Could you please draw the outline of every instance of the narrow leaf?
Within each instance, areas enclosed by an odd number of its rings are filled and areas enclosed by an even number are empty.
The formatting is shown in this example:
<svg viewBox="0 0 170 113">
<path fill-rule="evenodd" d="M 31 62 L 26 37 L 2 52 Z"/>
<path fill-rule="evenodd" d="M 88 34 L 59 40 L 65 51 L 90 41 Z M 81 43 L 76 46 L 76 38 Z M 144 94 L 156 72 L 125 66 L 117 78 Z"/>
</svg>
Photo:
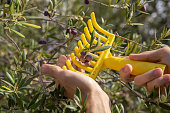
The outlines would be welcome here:
<svg viewBox="0 0 170 113">
<path fill-rule="evenodd" d="M 89 52 L 97 52 L 106 50 L 110 48 L 112 46 L 101 46 L 103 47 L 99 47 L 96 49 Z"/>
<path fill-rule="evenodd" d="M 95 37 L 95 32 L 94 29 L 91 36 L 90 46 L 91 48 Z"/>
<path fill-rule="evenodd" d="M 26 51 L 24 50 L 22 54 L 22 62 L 21 67 L 23 67 L 25 63 L 26 59 Z"/>
<path fill-rule="evenodd" d="M 0 80 L 3 82 L 7 85 L 12 87 L 13 88 L 15 87 L 10 83 L 4 80 Z"/>
<path fill-rule="evenodd" d="M 76 92 L 75 94 L 79 99 L 81 104 L 82 99 L 81 96 L 81 92 L 79 88 L 76 88 Z"/>
<path fill-rule="evenodd" d="M 49 84 L 46 88 L 49 88 L 53 86 L 54 84 L 55 86 L 55 81 L 53 81 L 53 82 Z"/>
<path fill-rule="evenodd" d="M 14 84 L 15 82 L 11 75 L 7 72 L 6 71 L 6 76 L 10 82 L 10 83 Z"/>
<path fill-rule="evenodd" d="M 30 106 L 32 106 L 37 100 L 40 94 L 39 92 L 38 94 L 34 96 L 28 107 L 29 110 Z"/>
<path fill-rule="evenodd" d="M 42 28 L 40 26 L 28 23 L 19 22 L 22 24 L 26 26 L 27 26 L 39 29 L 40 28 Z"/>
<path fill-rule="evenodd" d="M 11 29 L 13 32 L 22 37 L 25 38 L 25 36 L 19 32 L 15 30 Z"/>
</svg>

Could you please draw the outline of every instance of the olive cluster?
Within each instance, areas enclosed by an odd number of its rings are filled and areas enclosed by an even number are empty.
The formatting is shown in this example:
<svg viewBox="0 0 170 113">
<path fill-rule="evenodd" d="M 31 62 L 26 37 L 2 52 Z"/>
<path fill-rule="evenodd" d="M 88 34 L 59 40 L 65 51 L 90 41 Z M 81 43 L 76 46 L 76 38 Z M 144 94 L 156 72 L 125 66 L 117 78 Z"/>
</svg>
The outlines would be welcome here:
<svg viewBox="0 0 170 113">
<path fill-rule="evenodd" d="M 89 68 L 90 64 L 90 61 L 94 58 L 90 55 L 86 53 L 88 52 L 85 51 L 83 51 L 81 52 L 80 61 L 86 65 L 84 66 L 88 66 Z"/>
<path fill-rule="evenodd" d="M 66 34 L 70 34 L 77 35 L 78 33 L 79 32 L 75 29 L 68 28 L 66 31 Z"/>
</svg>

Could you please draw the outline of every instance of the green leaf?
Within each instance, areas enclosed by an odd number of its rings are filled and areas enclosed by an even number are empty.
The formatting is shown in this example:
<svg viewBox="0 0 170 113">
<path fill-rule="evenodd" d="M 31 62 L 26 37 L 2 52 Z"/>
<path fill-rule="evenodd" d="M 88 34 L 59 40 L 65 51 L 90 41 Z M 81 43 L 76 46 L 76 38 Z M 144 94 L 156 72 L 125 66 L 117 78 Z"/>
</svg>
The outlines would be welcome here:
<svg viewBox="0 0 170 113">
<path fill-rule="evenodd" d="M 15 82 L 15 81 L 12 77 L 8 72 L 6 72 L 6 76 L 10 82 L 10 83 L 14 84 Z"/>
<path fill-rule="evenodd" d="M 16 57 L 14 55 L 14 62 L 16 66 L 18 65 L 18 61 Z"/>
<path fill-rule="evenodd" d="M 125 55 L 126 57 L 129 53 L 130 44 L 128 42 L 128 45 L 126 49 Z"/>
<path fill-rule="evenodd" d="M 27 19 L 50 19 L 46 17 L 41 17 L 33 16 L 23 16 Z"/>
<path fill-rule="evenodd" d="M 65 88 L 63 87 L 62 86 L 61 93 L 62 99 L 64 96 Z"/>
<path fill-rule="evenodd" d="M 22 62 L 21 67 L 23 67 L 26 61 L 26 51 L 24 50 L 22 54 Z"/>
<path fill-rule="evenodd" d="M 15 30 L 11 29 L 12 31 L 23 38 L 25 38 L 25 36 L 19 32 Z"/>
<path fill-rule="evenodd" d="M 97 52 L 106 50 L 110 48 L 112 46 L 103 46 L 101 47 L 97 47 L 97 49 L 89 51 L 92 52 Z"/>
<path fill-rule="evenodd" d="M 130 23 L 130 25 L 134 26 L 141 25 L 145 25 L 141 23 Z"/>
<path fill-rule="evenodd" d="M 16 95 L 16 99 L 17 103 L 22 110 L 24 110 L 24 104 L 22 99 L 17 97 Z"/>
<path fill-rule="evenodd" d="M 115 0 L 115 4 L 119 3 L 121 1 L 119 0 Z"/>
<path fill-rule="evenodd" d="M 46 89 L 52 87 L 54 84 L 55 86 L 55 81 L 53 81 L 53 82 L 49 84 L 46 88 Z"/>
<path fill-rule="evenodd" d="M 12 87 L 13 88 L 15 87 L 10 83 L 4 80 L 0 80 L 3 82 L 7 85 Z"/>
<path fill-rule="evenodd" d="M 86 26 L 87 28 L 87 25 L 82 19 L 81 22 L 85 28 Z"/>
<path fill-rule="evenodd" d="M 91 36 L 90 47 L 92 47 L 95 36 L 95 32 L 94 29 Z"/>
<path fill-rule="evenodd" d="M 80 89 L 78 88 L 76 88 L 76 90 L 75 94 L 78 98 L 80 100 L 80 104 L 82 102 L 81 93 Z"/>
<path fill-rule="evenodd" d="M 120 113 L 119 107 L 116 105 L 115 105 L 117 112 Z"/>
<path fill-rule="evenodd" d="M 33 97 L 32 100 L 28 106 L 28 110 L 30 107 L 31 105 L 32 107 L 33 103 L 34 105 L 37 100 L 40 94 L 39 92 L 38 94 Z"/>
<path fill-rule="evenodd" d="M 24 86 L 22 87 L 24 87 L 30 84 L 31 82 L 34 78 L 33 76 L 32 78 L 28 79 L 26 83 L 22 85 Z"/>
<path fill-rule="evenodd" d="M 25 83 L 28 78 L 27 75 L 24 79 L 23 78 L 19 84 L 18 82 L 18 88 L 21 88 Z M 21 75 L 20 77 L 22 77 Z"/>
<path fill-rule="evenodd" d="M 100 37 L 99 35 L 98 40 L 96 46 L 97 47 L 100 43 Z"/>
<path fill-rule="evenodd" d="M 88 93 L 87 93 L 83 103 L 83 106 L 86 106 L 86 102 L 88 98 Z"/>
<path fill-rule="evenodd" d="M 40 27 L 41 29 L 41 27 L 37 25 L 24 22 L 20 22 L 21 24 L 27 26 L 39 29 Z"/>
<path fill-rule="evenodd" d="M 10 14 L 11 14 L 15 13 L 14 4 L 14 2 L 12 0 L 10 7 Z"/>
<path fill-rule="evenodd" d="M 22 74 L 23 73 L 31 75 L 34 75 L 30 72 L 25 70 L 19 70 L 21 71 L 17 71 Z"/>
</svg>

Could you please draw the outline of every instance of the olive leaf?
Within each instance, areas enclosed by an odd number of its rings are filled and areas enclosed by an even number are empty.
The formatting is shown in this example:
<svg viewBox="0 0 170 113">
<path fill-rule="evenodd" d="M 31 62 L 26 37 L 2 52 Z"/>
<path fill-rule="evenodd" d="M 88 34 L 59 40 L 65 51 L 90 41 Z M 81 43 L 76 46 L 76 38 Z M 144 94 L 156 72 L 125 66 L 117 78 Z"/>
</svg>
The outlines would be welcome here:
<svg viewBox="0 0 170 113">
<path fill-rule="evenodd" d="M 12 31 L 23 38 L 25 38 L 25 36 L 19 32 L 13 29 L 10 30 Z"/>
</svg>

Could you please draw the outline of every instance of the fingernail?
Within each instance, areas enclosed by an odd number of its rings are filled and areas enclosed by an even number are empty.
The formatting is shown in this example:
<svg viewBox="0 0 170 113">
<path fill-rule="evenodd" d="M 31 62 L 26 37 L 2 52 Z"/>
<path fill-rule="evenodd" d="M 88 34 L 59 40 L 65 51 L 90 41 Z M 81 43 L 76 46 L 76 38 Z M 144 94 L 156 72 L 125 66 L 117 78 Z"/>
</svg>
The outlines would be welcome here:
<svg viewBox="0 0 170 113">
<path fill-rule="evenodd" d="M 170 76 L 164 76 L 163 78 L 166 82 L 170 81 Z"/>
<path fill-rule="evenodd" d="M 153 73 L 155 77 L 161 77 L 162 75 L 162 69 L 160 68 L 156 68 L 158 69 L 155 69 Z"/>
</svg>

